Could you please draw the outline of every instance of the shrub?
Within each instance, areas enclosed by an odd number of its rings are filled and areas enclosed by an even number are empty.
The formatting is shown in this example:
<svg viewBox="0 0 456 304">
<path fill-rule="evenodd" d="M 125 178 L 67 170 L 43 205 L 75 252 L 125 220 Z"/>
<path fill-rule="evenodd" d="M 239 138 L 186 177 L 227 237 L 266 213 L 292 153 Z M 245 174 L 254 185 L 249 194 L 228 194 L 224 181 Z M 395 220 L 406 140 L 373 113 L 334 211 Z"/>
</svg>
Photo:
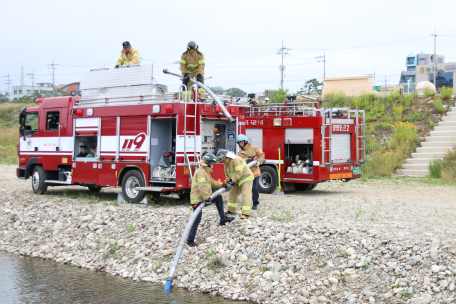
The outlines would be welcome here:
<svg viewBox="0 0 456 304">
<path fill-rule="evenodd" d="M 401 105 L 397 105 L 399 106 L 393 106 L 393 110 L 395 119 L 397 121 L 401 121 L 402 119 L 402 114 L 404 110 L 404 107 Z"/>
<path fill-rule="evenodd" d="M 393 104 L 394 101 L 402 99 L 401 98 L 401 96 L 399 92 L 392 92 L 386 96 L 387 100 L 389 104 Z"/>
<path fill-rule="evenodd" d="M 414 93 L 410 94 L 406 96 L 405 95 L 404 102 L 406 107 L 410 107 L 412 105 L 412 101 L 416 96 L 417 98 L 417 93 Z"/>
<path fill-rule="evenodd" d="M 351 102 L 351 98 L 347 97 L 343 91 L 335 90 L 337 91 L 332 91 L 328 93 L 323 97 L 326 99 L 333 99 L 325 103 L 325 107 L 342 107 L 347 106 L 352 103 Z"/>
<path fill-rule="evenodd" d="M 440 159 L 432 159 L 434 160 L 430 160 L 429 167 L 429 175 L 434 178 L 441 178 L 442 174 L 442 167 L 443 161 Z"/>
<path fill-rule="evenodd" d="M 434 107 L 436 111 L 436 112 L 440 114 L 444 112 L 444 108 L 441 100 L 437 98 L 436 98 L 432 104 Z"/>
<path fill-rule="evenodd" d="M 436 93 L 431 89 L 427 87 L 425 87 L 424 94 L 425 97 L 434 97 Z"/>
<path fill-rule="evenodd" d="M 442 86 L 444 87 L 439 88 L 439 91 L 444 101 L 445 100 L 451 99 L 451 98 L 453 94 L 453 88 Z"/>
<path fill-rule="evenodd" d="M 442 165 L 442 178 L 445 180 L 452 181 L 456 181 L 456 150 L 452 150 L 447 153 L 446 154 L 443 160 Z"/>
<path fill-rule="evenodd" d="M 411 122 L 415 121 L 419 121 L 419 120 L 423 119 L 423 117 L 421 113 L 419 112 L 412 112 L 414 113 L 409 113 L 404 119 L 404 121 Z"/>
<path fill-rule="evenodd" d="M 375 94 L 371 93 L 364 93 L 358 97 L 354 99 L 354 107 L 357 109 L 361 109 L 368 110 L 372 109 L 372 105 L 377 98 Z"/>
<path fill-rule="evenodd" d="M 431 119 L 430 118 L 429 127 L 432 128 L 436 125 L 435 124 L 434 121 Z"/>
</svg>

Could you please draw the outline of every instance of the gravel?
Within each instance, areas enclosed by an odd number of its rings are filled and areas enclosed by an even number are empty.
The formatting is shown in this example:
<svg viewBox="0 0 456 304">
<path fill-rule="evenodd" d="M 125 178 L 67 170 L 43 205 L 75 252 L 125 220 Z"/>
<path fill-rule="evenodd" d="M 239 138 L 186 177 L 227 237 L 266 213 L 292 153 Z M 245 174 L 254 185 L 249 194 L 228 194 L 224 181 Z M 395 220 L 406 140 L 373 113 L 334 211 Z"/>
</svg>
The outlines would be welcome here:
<svg viewBox="0 0 456 304">
<path fill-rule="evenodd" d="M 216 294 L 230 299 L 266 303 L 455 303 L 456 250 L 454 228 L 455 190 L 449 187 L 392 180 L 388 181 L 353 182 L 348 184 L 330 183 L 319 185 L 311 194 L 297 193 L 282 197 L 262 195 L 259 210 L 248 220 L 237 220 L 225 226 L 218 226 L 218 215 L 214 206 L 205 208 L 197 237 L 198 247 L 184 249 L 173 283 L 177 287 Z M 0 201 L 0 251 L 42 258 L 108 273 L 127 279 L 164 284 L 182 232 L 191 214 L 191 207 L 172 196 L 159 205 L 115 204 L 115 189 L 102 190 L 95 203 L 93 197 L 73 197 L 74 189 L 69 187 L 56 188 L 46 195 L 35 195 L 29 191 L 29 182 L 17 181 L 11 174 L 13 167 L 6 166 L 0 177 L 6 176 L 7 183 L 2 183 Z M 397 188 L 402 187 L 397 197 L 403 197 L 405 193 L 414 193 L 410 197 L 385 203 L 392 195 L 389 191 L 384 198 L 370 198 L 378 189 Z M 417 184 L 423 194 L 420 201 L 415 200 Z M 453 198 L 442 202 L 445 195 Z M 438 216 L 430 212 L 438 210 Z M 375 219 L 370 219 L 373 210 Z"/>
</svg>

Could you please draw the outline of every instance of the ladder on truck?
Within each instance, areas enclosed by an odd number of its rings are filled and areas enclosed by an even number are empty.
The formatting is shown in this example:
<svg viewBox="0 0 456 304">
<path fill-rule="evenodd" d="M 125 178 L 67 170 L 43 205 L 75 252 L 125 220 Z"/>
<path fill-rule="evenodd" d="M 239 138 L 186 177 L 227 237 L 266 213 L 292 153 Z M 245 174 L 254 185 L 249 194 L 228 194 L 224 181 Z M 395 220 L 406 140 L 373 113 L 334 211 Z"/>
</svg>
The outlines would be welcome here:
<svg viewBox="0 0 456 304">
<path fill-rule="evenodd" d="M 331 166 L 332 164 L 331 154 L 332 128 L 332 109 L 324 109 L 323 111 L 323 115 L 322 119 L 323 121 L 321 129 L 322 141 L 322 148 L 321 146 L 322 151 L 321 166 L 324 167 L 327 165 Z M 325 154 L 328 153 L 328 160 L 326 161 Z M 326 145 L 326 139 L 328 139 L 328 145 Z M 328 136 L 325 135 L 328 134 Z"/>
<path fill-rule="evenodd" d="M 191 114 L 187 114 L 188 110 L 187 109 L 190 99 L 184 97 L 184 132 L 183 130 L 184 136 L 184 160 L 187 167 L 189 171 L 189 179 L 192 183 L 192 163 L 190 162 L 189 155 L 188 150 L 193 149 L 193 162 L 199 167 L 200 160 L 200 156 L 197 150 L 197 138 L 196 134 L 197 128 L 197 105 L 198 107 L 197 101 L 197 97 L 196 95 L 193 101 L 194 106 L 194 110 Z M 193 119 L 193 130 L 187 130 L 188 117 L 189 118 Z M 187 139 L 193 137 L 193 146 L 187 146 Z"/>
<path fill-rule="evenodd" d="M 355 166 L 359 166 L 365 163 L 365 129 L 366 131 L 365 124 L 365 110 L 348 110 L 348 119 L 352 118 L 354 119 L 356 143 L 356 153 Z M 362 117 L 361 122 L 359 121 Z M 360 158 L 360 154 L 362 155 Z"/>
</svg>

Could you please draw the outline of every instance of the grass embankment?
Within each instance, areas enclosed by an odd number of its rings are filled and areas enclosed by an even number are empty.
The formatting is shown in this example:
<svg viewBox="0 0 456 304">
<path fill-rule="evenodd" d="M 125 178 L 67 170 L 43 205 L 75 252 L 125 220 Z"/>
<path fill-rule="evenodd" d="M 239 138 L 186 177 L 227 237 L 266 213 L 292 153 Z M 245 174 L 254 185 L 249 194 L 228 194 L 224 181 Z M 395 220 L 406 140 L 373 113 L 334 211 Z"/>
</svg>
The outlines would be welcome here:
<svg viewBox="0 0 456 304">
<path fill-rule="evenodd" d="M 18 164 L 17 145 L 19 137 L 19 128 L 18 119 L 21 108 L 28 106 L 31 104 L 21 103 L 5 103 L 0 105 L 0 164 Z"/>
<path fill-rule="evenodd" d="M 366 111 L 366 164 L 362 165 L 363 178 L 390 177 L 416 149 L 428 134 L 449 108 L 452 103 L 451 97 L 452 91 L 444 88 L 441 97 L 437 97 L 432 91 L 422 98 L 418 98 L 416 94 L 402 95 L 397 92 L 392 92 L 385 96 L 377 96 L 373 94 L 366 94 L 353 98 L 347 97 L 343 92 L 337 91 L 325 95 L 325 99 L 332 98 L 332 100 L 324 104 L 325 107 L 347 107 Z"/>
</svg>

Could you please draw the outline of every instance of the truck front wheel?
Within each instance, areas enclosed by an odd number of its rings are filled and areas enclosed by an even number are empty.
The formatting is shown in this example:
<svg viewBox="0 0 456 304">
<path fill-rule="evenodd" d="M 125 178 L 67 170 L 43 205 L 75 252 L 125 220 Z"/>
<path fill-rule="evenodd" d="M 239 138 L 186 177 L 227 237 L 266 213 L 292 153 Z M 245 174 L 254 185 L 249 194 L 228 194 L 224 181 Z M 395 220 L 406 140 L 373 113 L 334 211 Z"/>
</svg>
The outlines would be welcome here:
<svg viewBox="0 0 456 304">
<path fill-rule="evenodd" d="M 262 193 L 271 194 L 277 188 L 278 184 L 278 180 L 277 171 L 273 168 L 269 166 L 263 166 L 261 167 L 260 168 L 261 172 L 259 178 L 259 192 Z"/>
<path fill-rule="evenodd" d="M 31 180 L 32 184 L 32 188 L 35 194 L 42 194 L 46 193 L 48 185 L 45 182 L 46 176 L 46 172 L 41 165 L 37 165 L 33 168 L 32 173 Z"/>
<path fill-rule="evenodd" d="M 122 193 L 125 200 L 129 202 L 139 203 L 143 199 L 145 195 L 145 191 L 137 190 L 133 189 L 136 187 L 144 187 L 145 183 L 144 179 L 141 173 L 137 170 L 133 170 L 126 173 L 122 180 Z"/>
</svg>

